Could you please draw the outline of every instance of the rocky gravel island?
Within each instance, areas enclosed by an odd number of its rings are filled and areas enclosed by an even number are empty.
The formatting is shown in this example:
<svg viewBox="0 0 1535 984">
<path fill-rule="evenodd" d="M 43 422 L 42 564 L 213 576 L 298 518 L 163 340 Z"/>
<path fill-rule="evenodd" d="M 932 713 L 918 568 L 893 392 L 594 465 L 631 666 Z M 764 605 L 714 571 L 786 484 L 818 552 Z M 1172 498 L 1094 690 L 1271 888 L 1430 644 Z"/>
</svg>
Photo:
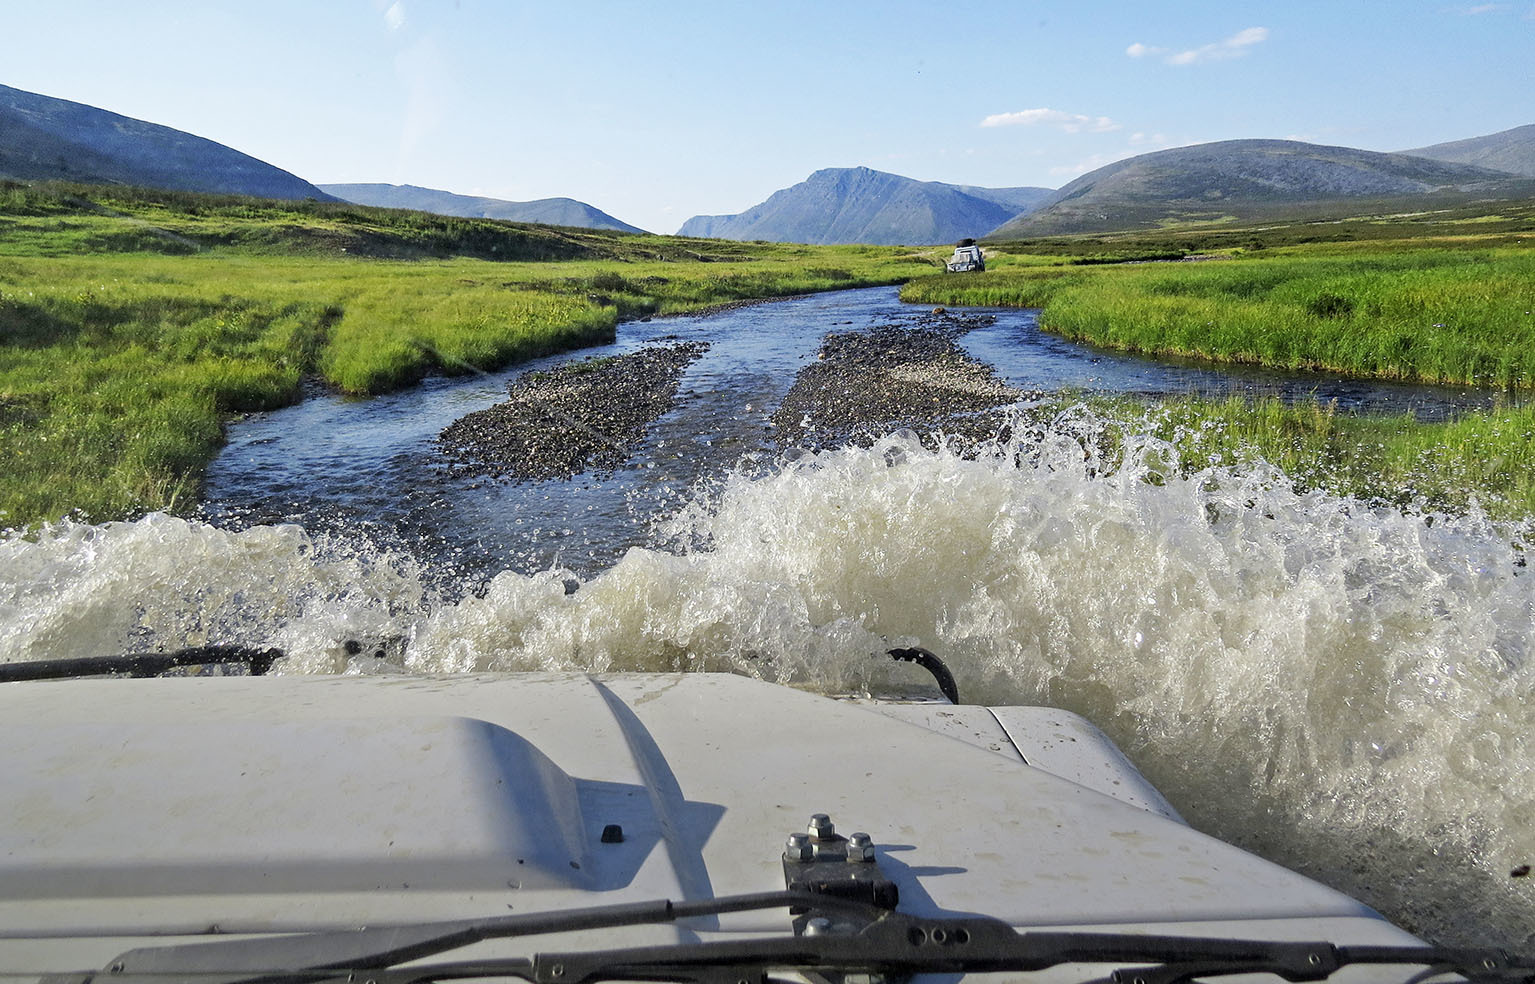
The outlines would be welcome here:
<svg viewBox="0 0 1535 984">
<path fill-rule="evenodd" d="M 587 471 L 616 469 L 629 459 L 648 425 L 672 407 L 683 370 L 707 350 L 707 343 L 682 343 L 645 348 L 629 354 L 564 364 L 553 369 L 523 374 L 509 385 L 510 401 L 461 417 L 442 432 L 438 443 L 459 469 L 521 480 L 568 478 Z"/>
<path fill-rule="evenodd" d="M 879 436 L 904 427 L 925 436 L 939 433 L 969 441 L 983 441 L 995 435 L 1003 424 L 1002 408 L 1017 402 L 1025 394 L 1002 381 L 991 367 L 968 356 L 955 340 L 965 332 L 990 323 L 990 315 L 954 315 L 939 308 L 912 323 L 877 326 L 866 331 L 829 334 L 822 345 L 817 362 L 802 369 L 773 418 L 780 431 L 782 445 L 817 449 L 853 443 L 867 444 Z"/>
<path fill-rule="evenodd" d="M 948 313 L 941 308 L 900 322 L 826 335 L 815 362 L 802 368 L 772 417 L 771 444 L 817 450 L 853 443 L 867 445 L 888 432 L 909 428 L 931 441 L 937 436 L 973 443 L 993 438 L 1004 425 L 1004 410 L 1025 395 L 1002 381 L 991 367 L 968 356 L 956 340 L 967 331 L 991 323 L 990 315 Z M 587 472 L 616 471 L 642 447 L 647 427 L 674 406 L 682 372 L 708 348 L 707 342 L 677 342 L 650 346 L 628 354 L 576 362 L 525 374 L 509 385 L 510 400 L 459 419 L 442 432 L 438 442 L 457 470 L 523 481 L 568 478 Z"/>
</svg>

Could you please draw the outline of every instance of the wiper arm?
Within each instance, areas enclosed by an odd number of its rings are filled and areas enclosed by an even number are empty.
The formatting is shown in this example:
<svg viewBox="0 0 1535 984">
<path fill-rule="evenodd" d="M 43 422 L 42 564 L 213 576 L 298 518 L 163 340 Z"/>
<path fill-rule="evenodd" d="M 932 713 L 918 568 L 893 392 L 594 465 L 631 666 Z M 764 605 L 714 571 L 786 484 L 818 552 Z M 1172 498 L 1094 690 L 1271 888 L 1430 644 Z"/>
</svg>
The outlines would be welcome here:
<svg viewBox="0 0 1535 984">
<path fill-rule="evenodd" d="M 1238 974 L 1269 973 L 1293 982 L 1320 981 L 1349 964 L 1398 965 L 1427 968 L 1412 979 L 1454 973 L 1476 984 L 1526 984 L 1535 980 L 1535 961 L 1517 961 L 1497 950 L 1455 950 L 1427 947 L 1346 947 L 1323 942 L 1286 942 L 1083 932 L 1019 932 L 1003 921 L 987 917 L 937 919 L 887 912 L 863 929 L 847 935 L 817 935 L 769 940 L 693 944 L 534 956 L 527 974 L 522 966 L 504 972 L 537 984 L 586 984 L 593 981 L 658 981 L 709 984 L 762 984 L 770 971 L 810 971 L 825 975 L 852 973 L 902 977 L 916 973 L 1033 972 L 1065 964 L 1117 964 L 1126 967 L 1109 976 L 1113 984 L 1179 984 L 1193 979 Z M 401 984 L 480 976 L 493 964 L 443 966 L 387 974 L 377 984 Z"/>
<path fill-rule="evenodd" d="M 136 949 L 118 956 L 108 967 L 110 975 L 138 980 L 185 981 L 189 984 L 235 984 L 266 980 L 323 980 L 337 970 L 373 970 L 440 954 L 473 943 L 495 939 L 665 923 L 691 917 L 778 908 L 814 908 L 818 911 L 847 913 L 868 921 L 883 910 L 865 902 L 786 890 L 681 902 L 664 900 L 484 918 Z"/>
<path fill-rule="evenodd" d="M 881 910 L 867 904 L 788 891 L 726 897 L 698 902 L 653 902 L 448 923 L 130 951 L 109 967 L 112 975 L 135 982 L 293 982 L 370 981 L 376 984 L 409 984 L 470 978 L 517 978 L 536 984 L 586 984 L 597 981 L 655 981 L 688 984 L 765 984 L 771 972 L 806 971 L 832 977 L 845 973 L 899 977 L 919 973 L 1032 972 L 1068 963 L 1119 966 L 1103 984 L 1173 984 L 1225 975 L 1267 973 L 1292 982 L 1323 981 L 1343 966 L 1366 964 L 1423 968 L 1403 981 L 1457 973 L 1475 984 L 1535 984 L 1535 961 L 1513 959 L 1501 951 L 1450 949 L 1421 946 L 1337 946 L 1324 942 L 1286 942 L 1106 933 L 1017 931 L 1001 920 L 986 917 L 928 918 Z M 486 939 L 667 922 L 698 915 L 810 905 L 848 918 L 843 924 L 824 918 L 805 935 L 541 954 L 529 959 L 447 962 L 401 967 L 397 965 Z"/>
</svg>

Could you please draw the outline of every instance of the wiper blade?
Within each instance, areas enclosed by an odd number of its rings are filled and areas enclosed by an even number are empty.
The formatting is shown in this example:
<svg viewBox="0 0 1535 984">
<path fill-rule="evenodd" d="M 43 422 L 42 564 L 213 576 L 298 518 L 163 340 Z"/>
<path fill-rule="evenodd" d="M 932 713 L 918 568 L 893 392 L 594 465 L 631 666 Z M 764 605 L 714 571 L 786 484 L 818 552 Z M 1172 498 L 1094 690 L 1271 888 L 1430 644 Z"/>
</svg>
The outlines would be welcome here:
<svg viewBox="0 0 1535 984">
<path fill-rule="evenodd" d="M 696 901 L 663 900 L 484 918 L 134 949 L 119 956 L 107 968 L 112 976 L 203 984 L 230 984 L 266 980 L 322 980 L 335 970 L 373 970 L 440 954 L 469 944 L 488 940 L 673 922 L 685 918 L 776 908 L 816 907 L 817 911 L 844 912 L 870 920 L 882 910 L 868 903 L 788 890 L 736 895 Z"/>
<path fill-rule="evenodd" d="M 112 675 L 123 675 L 140 678 L 157 676 L 175 669 L 197 666 L 242 665 L 251 676 L 263 675 L 269 671 L 275 661 L 287 655 L 281 650 L 228 645 L 210 645 L 182 649 L 168 653 L 143 653 L 101 657 L 83 657 L 0 663 L 0 683 Z"/>
<path fill-rule="evenodd" d="M 826 976 L 850 973 L 898 978 L 920 973 L 1033 972 L 1065 964 L 1122 965 L 1108 979 L 1115 984 L 1170 984 L 1223 975 L 1266 973 L 1294 982 L 1322 981 L 1342 967 L 1356 963 L 1428 968 L 1410 979 L 1457 973 L 1475 984 L 1527 984 L 1535 979 L 1535 961 L 1516 961 L 1495 950 L 1449 950 L 1430 947 L 1342 947 L 1323 942 L 1286 942 L 1083 932 L 1019 932 L 1003 921 L 990 918 L 927 919 L 890 912 L 857 933 L 749 941 L 691 944 L 578 953 L 541 954 L 502 971 L 537 984 L 584 984 L 595 981 L 657 981 L 714 984 L 761 984 L 771 971 L 807 971 Z M 493 964 L 426 967 L 386 974 L 377 984 L 407 984 L 495 974 Z"/>
<path fill-rule="evenodd" d="M 1417 946 L 1339 946 L 1324 942 L 1289 942 L 1107 933 L 1018 931 L 1001 920 L 986 917 L 924 918 L 881 909 L 864 903 L 784 891 L 689 902 L 662 901 L 455 922 L 135 950 L 115 960 L 108 971 L 120 980 L 212 984 L 343 981 L 403 984 L 471 978 L 517 978 L 537 984 L 585 984 L 596 981 L 653 981 L 706 984 L 763 984 L 771 973 L 797 971 L 832 977 L 846 973 L 900 977 L 917 973 L 1032 972 L 1070 963 L 1119 967 L 1104 980 L 1113 984 L 1171 984 L 1235 974 L 1267 973 L 1292 982 L 1321 981 L 1346 965 L 1400 965 L 1406 982 L 1455 973 L 1476 984 L 1535 984 L 1535 962 L 1498 951 Z M 806 935 L 539 954 L 530 959 L 446 962 L 399 967 L 480 940 L 668 922 L 689 917 L 769 908 L 809 906 L 847 921 L 823 918 Z"/>
</svg>

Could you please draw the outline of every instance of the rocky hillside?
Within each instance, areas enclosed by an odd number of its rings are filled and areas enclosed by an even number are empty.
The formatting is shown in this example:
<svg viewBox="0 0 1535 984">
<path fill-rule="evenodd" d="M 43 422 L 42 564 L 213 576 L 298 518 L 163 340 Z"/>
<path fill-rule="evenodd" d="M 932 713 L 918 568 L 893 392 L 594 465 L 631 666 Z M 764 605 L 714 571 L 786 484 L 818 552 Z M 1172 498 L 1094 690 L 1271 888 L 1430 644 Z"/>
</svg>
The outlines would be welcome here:
<svg viewBox="0 0 1535 984">
<path fill-rule="evenodd" d="M 0 176 L 23 180 L 56 180 L 100 184 L 125 184 L 176 190 L 242 194 L 266 198 L 330 200 L 330 196 L 295 175 L 213 141 L 172 128 L 129 118 L 90 106 L 0 85 Z"/>
<path fill-rule="evenodd" d="M 1535 178 L 1535 123 L 1488 135 L 1401 151 L 1399 153 L 1449 162 L 1468 164 Z"/>
<path fill-rule="evenodd" d="M 522 202 L 462 195 L 409 185 L 362 183 L 358 184 L 321 184 L 322 190 L 343 200 L 369 206 L 410 209 L 454 216 L 495 219 L 569 227 L 603 229 L 638 233 L 643 231 L 592 206 L 569 198 L 553 198 Z"/>
<path fill-rule="evenodd" d="M 861 243 L 887 245 L 948 243 L 965 237 L 979 236 L 1021 213 L 1051 193 L 1047 188 L 988 189 L 920 181 L 863 167 L 816 170 L 805 182 L 777 192 L 758 205 L 737 215 L 695 216 L 684 223 L 678 235 L 739 240 L 765 240 L 819 244 Z"/>
<path fill-rule="evenodd" d="M 995 229 L 988 238 L 1003 239 L 1076 232 L 1100 232 L 1161 226 L 1171 222 L 1208 222 L 1226 219 L 1260 219 L 1294 212 L 1297 208 L 1360 199 L 1396 199 L 1452 192 L 1529 195 L 1535 186 L 1503 172 L 1418 157 L 1278 140 L 1239 140 L 1204 144 L 1140 155 L 1099 168 L 1064 186 L 1034 210 Z"/>
</svg>

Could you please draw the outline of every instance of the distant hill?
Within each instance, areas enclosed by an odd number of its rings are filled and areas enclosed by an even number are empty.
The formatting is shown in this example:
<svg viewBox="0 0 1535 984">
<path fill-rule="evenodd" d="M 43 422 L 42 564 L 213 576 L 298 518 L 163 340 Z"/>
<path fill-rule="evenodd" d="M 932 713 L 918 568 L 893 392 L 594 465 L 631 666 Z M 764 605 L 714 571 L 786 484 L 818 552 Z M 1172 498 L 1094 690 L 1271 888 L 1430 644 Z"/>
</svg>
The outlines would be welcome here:
<svg viewBox="0 0 1535 984">
<path fill-rule="evenodd" d="M 213 141 L 162 125 L 136 120 L 90 106 L 0 85 L 0 176 L 23 180 L 57 180 L 101 184 L 125 184 L 176 190 L 241 194 L 267 198 L 332 200 L 324 192 L 295 175 Z"/>
<path fill-rule="evenodd" d="M 637 233 L 645 231 L 621 221 L 594 207 L 569 198 L 553 198 L 524 202 L 515 202 L 492 198 L 467 196 L 415 186 L 372 183 L 320 184 L 322 190 L 343 200 L 369 206 L 410 209 L 460 217 L 486 218 L 569 227 L 604 229 Z"/>
<path fill-rule="evenodd" d="M 1208 222 L 1231 218 L 1246 220 L 1278 216 L 1301 207 L 1359 199 L 1399 199 L 1452 191 L 1523 195 L 1535 194 L 1535 185 L 1503 172 L 1419 157 L 1279 140 L 1237 140 L 1203 144 L 1145 154 L 1102 167 L 1069 183 L 1031 211 L 996 228 L 987 238 L 1004 239 L 1064 233 L 1101 232 L 1162 226 L 1170 222 Z"/>
<path fill-rule="evenodd" d="M 1019 214 L 1050 194 L 1049 188 L 987 189 L 916 180 L 863 167 L 816 170 L 806 181 L 774 193 L 765 201 L 737 215 L 694 216 L 677 233 L 682 236 L 824 244 L 859 243 L 887 245 L 948 243 L 964 237 L 977 237 Z"/>
<path fill-rule="evenodd" d="M 1488 135 L 1401 151 L 1398 153 L 1449 162 L 1468 164 L 1535 178 L 1535 124 L 1530 124 Z"/>
</svg>

